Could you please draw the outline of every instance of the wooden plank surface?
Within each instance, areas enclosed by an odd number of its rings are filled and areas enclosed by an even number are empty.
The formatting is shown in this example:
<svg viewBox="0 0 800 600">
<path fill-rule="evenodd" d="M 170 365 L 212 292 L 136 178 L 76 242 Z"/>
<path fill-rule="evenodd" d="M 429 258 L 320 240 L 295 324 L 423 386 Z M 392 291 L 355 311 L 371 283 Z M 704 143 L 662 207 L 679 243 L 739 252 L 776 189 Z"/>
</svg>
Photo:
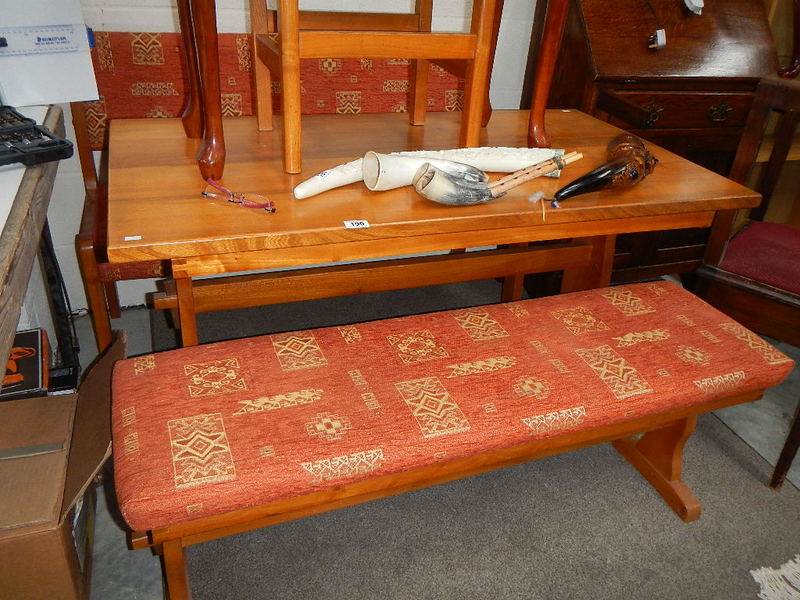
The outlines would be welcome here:
<svg viewBox="0 0 800 600">
<path fill-rule="evenodd" d="M 366 56 L 376 58 L 396 58 L 419 59 L 431 58 L 450 59 L 461 59 L 470 58 L 474 55 L 476 47 L 476 36 L 472 34 L 450 33 L 333 31 L 300 31 L 300 58 L 350 58 L 354 56 Z"/>
<path fill-rule="evenodd" d="M 0 237 L 0 356 L 7 357 L 12 344 L 33 265 L 39 246 L 39 239 L 46 217 L 54 180 L 58 166 L 58 160 L 27 168 L 25 172 Z M 62 110 L 57 106 L 53 106 L 48 111 L 43 124 L 57 136 L 64 137 L 64 122 Z"/>
<path fill-rule="evenodd" d="M 410 127 L 404 114 L 304 115 L 302 173 L 293 176 L 283 173 L 280 127 L 271 132 L 258 132 L 254 117 L 225 119 L 228 155 L 223 183 L 238 191 L 263 193 L 277 203 L 278 213 L 271 214 L 202 198 L 203 185 L 195 163 L 196 142 L 185 137 L 179 119 L 114 120 L 110 127 L 109 226 L 108 252 L 111 262 L 230 255 L 222 260 L 231 269 L 242 257 L 230 253 L 270 250 L 274 264 L 314 264 L 352 259 L 354 247 L 375 257 L 430 250 L 482 245 L 488 237 L 506 243 L 631 231 L 703 226 L 713 210 L 756 206 L 758 194 L 656 146 L 649 145 L 660 162 L 650 178 L 628 190 L 599 192 L 570 199 L 557 210 L 548 209 L 543 222 L 540 207 L 527 201 L 530 193 L 541 190 L 549 196 L 565 183 L 605 161 L 607 143 L 620 130 L 580 112 L 553 110 L 547 112 L 547 128 L 555 146 L 583 152 L 586 158 L 566 168 L 561 179 L 536 179 L 485 205 L 449 208 L 423 199 L 410 187 L 384 192 L 369 192 L 360 182 L 301 201 L 292 198 L 291 188 L 315 173 L 361 156 L 368 150 L 387 152 L 406 149 L 443 149 L 457 146 L 460 113 L 430 113 L 425 127 Z M 526 145 L 528 111 L 495 111 L 488 128 L 481 133 L 482 146 L 522 146 Z M 366 229 L 344 229 L 343 220 L 366 219 L 371 225 Z"/>
</svg>

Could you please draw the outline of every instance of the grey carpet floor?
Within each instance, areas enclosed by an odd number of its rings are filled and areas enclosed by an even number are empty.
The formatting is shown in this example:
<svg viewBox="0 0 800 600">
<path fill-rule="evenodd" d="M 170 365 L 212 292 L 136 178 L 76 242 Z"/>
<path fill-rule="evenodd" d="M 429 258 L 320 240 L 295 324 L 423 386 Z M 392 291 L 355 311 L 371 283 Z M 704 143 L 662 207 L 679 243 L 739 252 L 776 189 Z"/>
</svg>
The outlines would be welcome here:
<svg viewBox="0 0 800 600">
<path fill-rule="evenodd" d="M 684 479 L 704 504 L 701 519 L 686 525 L 673 514 L 644 480 L 607 444 L 416 492 L 189 548 L 189 565 L 195 600 L 227 599 L 336 600 L 396 599 L 550 599 L 756 599 L 758 590 L 748 571 L 764 565 L 778 566 L 800 552 L 800 493 L 790 485 L 777 495 L 763 485 L 771 468 L 712 414 L 701 418 L 698 431 L 687 446 Z"/>
<path fill-rule="evenodd" d="M 322 327 L 374 320 L 378 319 L 500 302 L 500 284 L 492 280 L 395 291 L 276 305 L 213 313 L 199 314 L 198 319 L 198 332 L 201 343 L 263 334 Z M 166 311 L 155 311 L 151 320 L 151 330 L 154 351 L 174 348 L 178 346 L 176 331 L 168 327 Z"/>
<path fill-rule="evenodd" d="M 698 522 L 684 525 L 666 506 L 647 483 L 607 445 L 596 447 L 405 495 L 192 547 L 188 553 L 195 600 L 228 599 L 450 599 L 623 599 L 756 599 L 758 590 L 748 571 L 763 566 L 778 566 L 800 552 L 800 492 L 789 484 L 777 495 L 764 485 L 772 468 L 714 415 L 701 417 L 698 430 L 687 445 L 684 478 L 703 503 L 703 514 Z M 492 281 L 228 312 L 200 317 L 201 342 L 272 332 L 317 327 L 498 301 L 499 285 Z M 151 324 L 154 350 L 175 347 L 175 337 L 161 315 L 155 315 Z"/>
</svg>

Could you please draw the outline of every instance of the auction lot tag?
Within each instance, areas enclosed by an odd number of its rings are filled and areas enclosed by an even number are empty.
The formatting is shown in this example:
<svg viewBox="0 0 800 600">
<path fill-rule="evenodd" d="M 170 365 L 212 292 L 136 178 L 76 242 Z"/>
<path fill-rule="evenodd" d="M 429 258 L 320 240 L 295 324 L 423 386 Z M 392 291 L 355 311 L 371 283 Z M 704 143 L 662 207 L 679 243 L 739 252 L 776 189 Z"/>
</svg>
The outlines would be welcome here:
<svg viewBox="0 0 800 600">
<path fill-rule="evenodd" d="M 348 229 L 352 229 L 369 228 L 370 226 L 369 222 L 365 220 L 343 220 L 344 227 Z"/>
</svg>

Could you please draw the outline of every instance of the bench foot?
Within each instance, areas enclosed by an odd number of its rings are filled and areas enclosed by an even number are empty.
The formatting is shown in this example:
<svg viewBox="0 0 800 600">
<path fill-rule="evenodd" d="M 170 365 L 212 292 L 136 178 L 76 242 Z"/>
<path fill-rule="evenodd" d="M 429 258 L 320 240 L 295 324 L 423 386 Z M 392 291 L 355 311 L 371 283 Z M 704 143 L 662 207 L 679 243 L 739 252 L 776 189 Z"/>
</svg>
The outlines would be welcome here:
<svg viewBox="0 0 800 600">
<path fill-rule="evenodd" d="M 189 584 L 187 567 L 185 557 L 185 550 L 181 544 L 181 540 L 171 540 L 163 543 L 162 548 L 162 561 L 166 592 L 165 596 L 167 600 L 191 600 L 191 592 Z"/>
<path fill-rule="evenodd" d="M 645 433 L 640 439 L 625 438 L 614 441 L 613 445 L 621 455 L 645 477 L 673 510 L 686 522 L 694 521 L 700 516 L 701 506 L 698 500 L 681 480 L 682 454 L 685 443 L 695 428 L 697 418 L 693 416 L 676 422 L 662 428 Z"/>
</svg>

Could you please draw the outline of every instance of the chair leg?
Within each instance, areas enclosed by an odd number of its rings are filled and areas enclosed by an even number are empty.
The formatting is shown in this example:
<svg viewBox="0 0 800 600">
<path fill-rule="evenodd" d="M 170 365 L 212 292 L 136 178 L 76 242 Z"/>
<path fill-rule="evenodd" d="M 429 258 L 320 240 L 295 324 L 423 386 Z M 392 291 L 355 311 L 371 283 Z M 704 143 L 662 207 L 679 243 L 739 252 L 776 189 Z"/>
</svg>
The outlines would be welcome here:
<svg viewBox="0 0 800 600">
<path fill-rule="evenodd" d="M 410 77 L 411 85 L 410 95 L 411 105 L 409 108 L 409 120 L 411 125 L 418 126 L 424 125 L 427 108 L 427 97 L 429 66 L 429 62 L 426 60 L 419 59 L 412 62 Z"/>
<path fill-rule="evenodd" d="M 490 79 L 493 68 L 495 58 L 500 26 L 504 4 L 504 0 L 497 0 L 496 3 L 492 22 L 492 34 L 489 63 L 489 80 L 486 86 L 484 103 L 481 124 L 483 128 L 487 127 L 492 115 L 492 107 L 490 97 Z"/>
<path fill-rule="evenodd" d="M 202 96 L 204 141 L 197 155 L 197 160 L 203 179 L 221 180 L 224 169 L 226 151 L 222 123 L 219 71 L 218 37 L 217 37 L 215 0 L 190 0 L 191 12 L 200 72 Z"/>
<path fill-rule="evenodd" d="M 300 77 L 299 38 L 299 15 L 298 0 L 279 0 L 278 7 L 278 13 L 281 51 L 282 85 L 283 136 L 284 144 L 284 169 L 286 173 L 299 173 L 301 169 L 301 100 Z"/>
<path fill-rule="evenodd" d="M 270 33 L 272 20 L 268 18 L 266 0 L 250 0 L 251 27 L 252 31 L 251 42 L 253 73 L 253 79 L 255 91 L 256 111 L 258 127 L 258 131 L 273 131 L 272 79 L 271 73 L 267 67 L 259 58 L 256 36 Z"/>
<path fill-rule="evenodd" d="M 100 281 L 93 245 L 79 239 L 76 242 L 76 251 L 79 267 L 83 281 L 98 350 L 100 353 L 111 345 L 112 338 L 112 332 L 103 285 Z"/>
<path fill-rule="evenodd" d="M 116 282 L 111 281 L 109 282 L 104 282 L 103 285 L 109 316 L 113 319 L 117 319 L 121 317 L 121 311 Z"/>
<path fill-rule="evenodd" d="M 424 125 L 427 108 L 427 98 L 429 67 L 429 62 L 425 60 L 416 60 L 412 62 L 410 77 L 411 82 L 409 116 L 411 125 Z M 432 0 L 416 0 L 416 13 L 418 20 L 417 30 L 421 32 L 430 32 L 432 20 Z"/>
<path fill-rule="evenodd" d="M 489 69 L 491 53 L 492 28 L 497 0 L 474 0 L 472 13 L 471 32 L 477 36 L 475 55 L 468 63 L 465 82 L 464 103 L 459 140 L 461 147 L 474 147 L 479 145 L 484 104 L 489 82 Z"/>
<path fill-rule="evenodd" d="M 782 450 L 775 468 L 769 486 L 776 490 L 780 489 L 785 479 L 787 473 L 800 447 L 800 403 L 799 401 L 796 413 L 784 446 Z"/>
<path fill-rule="evenodd" d="M 700 517 L 701 506 L 698 500 L 680 478 L 682 467 L 682 454 L 685 443 L 694 431 L 696 424 L 696 416 L 691 416 L 656 430 L 645 433 L 638 441 L 633 438 L 626 438 L 614 441 L 613 445 L 621 455 L 645 477 L 673 510 L 686 522 L 693 521 Z"/>
<path fill-rule="evenodd" d="M 182 546 L 180 540 L 171 540 L 163 543 L 162 548 L 162 560 L 165 582 L 166 580 L 166 596 L 167 600 L 191 600 L 191 591 L 188 578 L 188 573 L 185 554 L 185 550 Z"/>
<path fill-rule="evenodd" d="M 177 0 L 185 67 L 187 75 L 187 87 L 185 91 L 185 105 L 181 116 L 184 129 L 187 137 L 197 139 L 203 137 L 203 119 L 201 99 L 200 78 L 194 29 L 191 15 L 190 0 Z"/>
<path fill-rule="evenodd" d="M 541 40 L 536 61 L 535 74 L 535 81 L 529 119 L 528 147 L 549 147 L 550 141 L 546 133 L 544 118 L 556 62 L 560 49 L 570 4 L 569 0 L 549 0 L 547 7 Z"/>
</svg>

